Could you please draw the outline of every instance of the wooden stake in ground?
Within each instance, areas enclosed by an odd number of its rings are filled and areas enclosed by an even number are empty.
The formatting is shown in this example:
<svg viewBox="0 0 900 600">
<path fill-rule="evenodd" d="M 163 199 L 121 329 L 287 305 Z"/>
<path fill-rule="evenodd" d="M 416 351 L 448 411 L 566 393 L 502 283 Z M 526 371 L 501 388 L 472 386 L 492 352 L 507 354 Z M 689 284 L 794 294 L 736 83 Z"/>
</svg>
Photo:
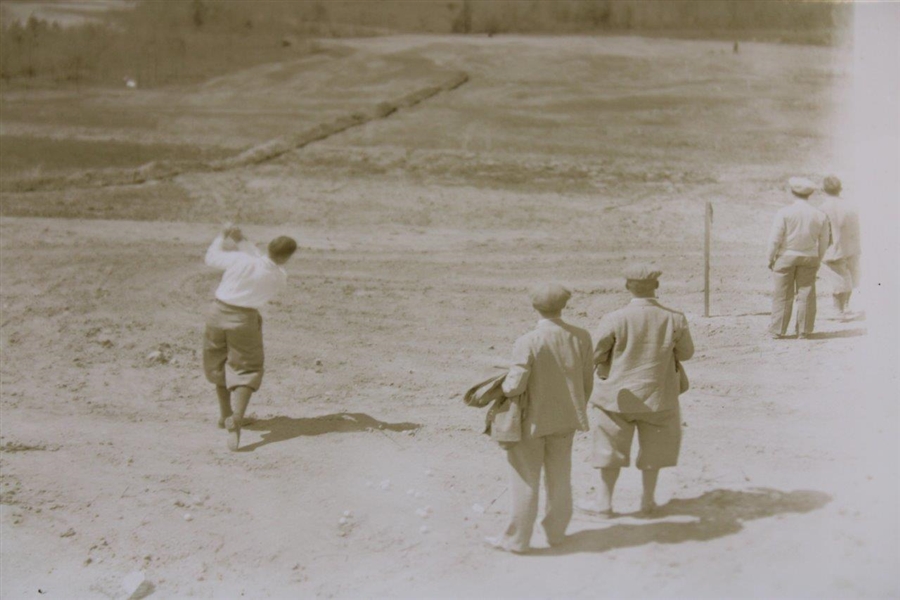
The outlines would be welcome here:
<svg viewBox="0 0 900 600">
<path fill-rule="evenodd" d="M 710 317 L 710 256 L 711 234 L 711 228 L 713 217 L 713 210 L 711 202 L 707 201 L 705 207 L 705 221 L 704 244 L 704 317 Z"/>
</svg>

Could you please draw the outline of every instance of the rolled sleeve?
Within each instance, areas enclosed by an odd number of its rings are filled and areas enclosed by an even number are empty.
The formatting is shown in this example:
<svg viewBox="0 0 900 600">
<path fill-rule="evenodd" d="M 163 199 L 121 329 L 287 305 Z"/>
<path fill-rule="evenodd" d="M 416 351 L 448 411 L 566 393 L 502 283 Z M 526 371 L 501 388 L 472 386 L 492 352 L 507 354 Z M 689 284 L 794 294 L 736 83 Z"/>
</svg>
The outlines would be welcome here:
<svg viewBox="0 0 900 600">
<path fill-rule="evenodd" d="M 502 390 L 505 396 L 510 397 L 517 396 L 525 392 L 530 374 L 533 361 L 533 355 L 529 338 L 523 337 L 517 340 L 513 349 L 512 363 L 502 385 Z"/>
</svg>

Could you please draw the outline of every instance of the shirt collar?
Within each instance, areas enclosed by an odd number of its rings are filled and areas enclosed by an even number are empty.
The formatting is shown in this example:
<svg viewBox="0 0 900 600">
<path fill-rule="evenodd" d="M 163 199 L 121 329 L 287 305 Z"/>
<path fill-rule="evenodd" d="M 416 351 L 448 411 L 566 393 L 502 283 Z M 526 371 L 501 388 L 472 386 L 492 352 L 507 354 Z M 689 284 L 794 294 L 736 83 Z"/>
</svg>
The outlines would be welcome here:
<svg viewBox="0 0 900 600">
<path fill-rule="evenodd" d="M 658 298 L 633 298 L 630 300 L 630 304 L 641 305 L 658 305 Z"/>
<path fill-rule="evenodd" d="M 540 318 L 538 322 L 538 326 L 542 326 L 548 324 L 559 324 L 563 322 L 561 316 L 556 318 Z"/>
</svg>

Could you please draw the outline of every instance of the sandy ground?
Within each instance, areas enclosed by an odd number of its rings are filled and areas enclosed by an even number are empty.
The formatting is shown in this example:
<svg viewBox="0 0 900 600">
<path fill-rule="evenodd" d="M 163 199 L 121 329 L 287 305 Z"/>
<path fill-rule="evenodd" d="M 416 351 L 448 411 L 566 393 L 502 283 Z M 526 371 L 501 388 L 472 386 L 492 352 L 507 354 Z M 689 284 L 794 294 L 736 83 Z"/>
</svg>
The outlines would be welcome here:
<svg viewBox="0 0 900 600">
<path fill-rule="evenodd" d="M 777 183 L 791 168 L 815 172 L 833 159 L 831 140 L 821 132 L 831 107 L 798 101 L 810 90 L 828 91 L 837 77 L 820 49 L 764 47 L 744 60 L 782 76 L 740 101 L 747 129 L 723 137 L 715 127 L 696 140 L 691 125 L 730 114 L 724 103 L 700 109 L 650 105 L 651 84 L 623 77 L 599 108 L 591 79 L 559 83 L 579 52 L 588 71 L 604 56 L 647 57 L 683 52 L 670 60 L 717 56 L 710 44 L 632 39 L 554 46 L 551 39 L 511 39 L 498 49 L 476 40 L 458 49 L 413 38 L 359 41 L 367 52 L 414 52 L 448 68 L 470 67 L 471 84 L 408 111 L 259 166 L 225 173 L 182 175 L 174 183 L 113 190 L 5 196 L 0 228 L 1 341 L 2 597 L 127 598 L 122 579 L 138 571 L 147 579 L 138 596 L 227 598 L 292 597 L 704 597 L 896 597 L 898 593 L 897 401 L 874 365 L 884 339 L 871 314 L 846 323 L 835 319 L 823 284 L 816 339 L 773 341 L 765 335 L 769 306 L 763 235 L 784 196 Z M 507 361 L 513 341 L 536 322 L 525 293 L 530 283 L 554 277 L 574 288 L 567 318 L 588 329 L 627 300 L 619 273 L 627 261 L 654 260 L 664 272 L 660 298 L 687 313 L 698 350 L 687 366 L 693 387 L 683 398 L 685 437 L 680 466 L 660 475 L 661 513 L 650 519 L 637 515 L 640 477 L 635 469 L 623 472 L 617 495 L 618 518 L 604 521 L 575 515 L 566 544 L 550 550 L 538 528 L 531 556 L 506 555 L 484 547 L 482 538 L 503 528 L 508 500 L 504 455 L 481 431 L 483 412 L 462 405 L 463 391 Z M 265 313 L 268 371 L 237 454 L 226 450 L 213 391 L 198 367 L 203 313 L 218 280 L 201 262 L 206 247 L 225 218 L 237 218 L 255 241 L 285 232 L 301 240 L 287 290 Z M 177 186 L 190 209 L 176 203 L 147 220 L 128 220 L 109 202 L 111 220 L 30 217 L 29 202 L 44 209 L 114 196 L 136 200 Z M 702 213 L 704 200 L 716 200 L 711 318 L 702 317 Z M 591 494 L 598 477 L 587 463 L 588 438 L 576 437 L 574 482 L 576 498 Z M 783 120 L 812 133 L 755 145 L 736 155 L 732 144 L 748 143 L 754 127 L 780 129 Z M 519 97 L 535 104 L 502 122 L 503 102 L 489 103 L 491 85 L 499 97 L 559 86 L 558 94 Z M 636 117 L 673 145 L 641 147 Z M 734 64 L 721 73 L 724 95 L 747 83 L 728 76 L 745 68 Z M 539 110 L 563 91 L 582 88 L 568 105 Z M 876 285 L 854 298 L 859 310 L 878 300 Z M 603 130 L 585 130 L 588 114 L 604 109 Z M 465 111 L 494 126 L 464 130 Z M 620 152 L 590 141 L 603 132 L 617 141 Z M 625 109 L 637 97 L 648 103 L 638 117 Z M 529 145 L 525 122 L 545 134 Z M 762 96 L 769 103 L 755 113 L 746 107 Z M 565 113 L 579 125 L 566 134 Z M 521 51 L 533 61 L 511 61 Z"/>
</svg>

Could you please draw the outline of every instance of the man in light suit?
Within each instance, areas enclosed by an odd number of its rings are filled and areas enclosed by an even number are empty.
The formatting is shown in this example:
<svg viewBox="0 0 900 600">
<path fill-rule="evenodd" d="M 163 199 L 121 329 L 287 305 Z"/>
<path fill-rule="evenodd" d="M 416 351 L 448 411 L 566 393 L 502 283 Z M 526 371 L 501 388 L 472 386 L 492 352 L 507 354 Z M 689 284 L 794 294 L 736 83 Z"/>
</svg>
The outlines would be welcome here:
<svg viewBox="0 0 900 600">
<path fill-rule="evenodd" d="M 824 271 L 832 281 L 834 305 L 842 317 L 850 317 L 849 304 L 852 291 L 859 286 L 860 276 L 860 260 L 861 250 L 859 217 L 856 209 L 850 201 L 841 198 L 842 183 L 836 176 L 827 176 L 823 183 L 823 188 L 828 196 L 819 208 L 827 215 L 830 223 L 831 242 L 823 258 L 824 264 L 829 268 Z"/>
<path fill-rule="evenodd" d="M 593 369 L 592 346 L 589 332 L 562 321 L 561 313 L 572 293 L 559 284 L 545 284 L 535 288 L 531 295 L 532 304 L 541 317 L 534 330 L 520 337 L 514 345 L 512 365 L 501 387 L 507 398 L 527 394 L 522 425 L 522 440 L 515 443 L 504 443 L 510 468 L 510 486 L 512 493 L 512 515 L 504 534 L 486 540 L 492 547 L 517 553 L 528 552 L 537 514 L 541 472 L 544 471 L 547 491 L 546 515 L 542 522 L 549 545 L 561 544 L 572 515 L 571 458 L 575 430 L 588 431 L 586 403 L 593 386 Z"/>
<path fill-rule="evenodd" d="M 580 502 L 578 507 L 584 512 L 604 516 L 613 515 L 613 492 L 622 467 L 629 466 L 631 445 L 636 428 L 640 447 L 635 466 L 642 471 L 643 486 L 642 511 L 651 512 L 656 508 L 655 493 L 660 468 L 675 466 L 678 460 L 681 438 L 679 395 L 682 388 L 678 362 L 692 358 L 694 348 L 686 317 L 682 313 L 663 306 L 656 298 L 660 271 L 648 265 L 631 265 L 625 271 L 626 287 L 633 297 L 628 305 L 603 316 L 595 336 L 594 360 L 599 380 L 589 400 L 594 411 L 593 466 L 600 470 L 601 485 L 597 499 Z"/>
<path fill-rule="evenodd" d="M 797 306 L 796 330 L 799 339 L 807 338 L 813 332 L 816 313 L 816 275 L 829 244 L 830 230 L 827 215 L 809 204 L 808 200 L 816 187 L 808 179 L 796 177 L 788 181 L 795 201 L 777 212 L 769 240 L 768 267 L 773 273 L 774 289 L 769 333 L 775 339 L 784 338 L 790 321 L 795 295 Z"/>
</svg>

